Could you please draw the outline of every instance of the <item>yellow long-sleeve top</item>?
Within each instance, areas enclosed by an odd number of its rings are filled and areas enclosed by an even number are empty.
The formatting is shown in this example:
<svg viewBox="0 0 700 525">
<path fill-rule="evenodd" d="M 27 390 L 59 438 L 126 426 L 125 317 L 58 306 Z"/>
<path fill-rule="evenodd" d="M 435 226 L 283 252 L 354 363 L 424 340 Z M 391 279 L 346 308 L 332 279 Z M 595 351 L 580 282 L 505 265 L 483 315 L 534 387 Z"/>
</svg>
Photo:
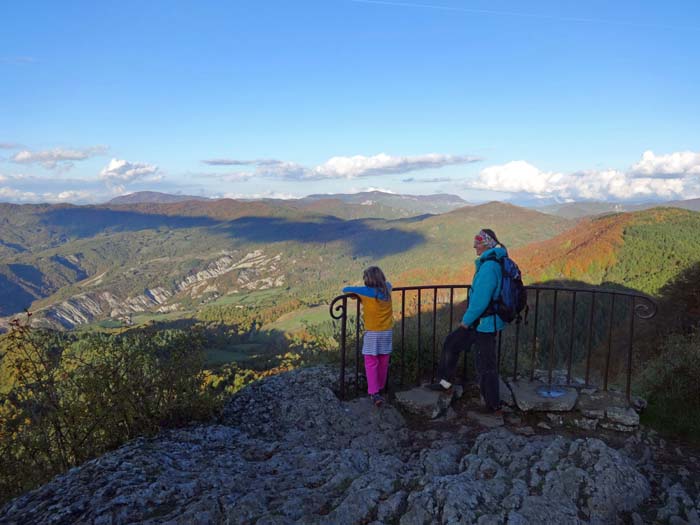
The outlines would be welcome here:
<svg viewBox="0 0 700 525">
<path fill-rule="evenodd" d="M 389 297 L 385 298 L 379 290 L 365 286 L 363 287 L 345 287 L 342 293 L 353 293 L 359 296 L 363 307 L 363 317 L 365 330 L 374 331 L 383 331 L 390 330 L 393 325 L 393 310 L 391 298 L 391 285 L 387 281 L 387 287 L 389 291 Z"/>
</svg>

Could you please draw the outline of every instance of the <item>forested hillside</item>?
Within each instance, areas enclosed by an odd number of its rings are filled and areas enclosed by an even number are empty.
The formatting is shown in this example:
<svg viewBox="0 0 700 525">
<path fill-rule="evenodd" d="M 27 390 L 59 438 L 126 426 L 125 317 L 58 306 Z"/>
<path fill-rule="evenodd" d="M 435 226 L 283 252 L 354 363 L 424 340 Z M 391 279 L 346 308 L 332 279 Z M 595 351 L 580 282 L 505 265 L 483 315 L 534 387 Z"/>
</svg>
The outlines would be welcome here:
<svg viewBox="0 0 700 525">
<path fill-rule="evenodd" d="M 513 247 L 548 238 L 565 230 L 571 223 L 549 215 L 498 203 L 464 208 L 438 216 L 425 215 L 407 219 L 366 219 L 350 220 L 264 203 L 229 201 L 189 201 L 167 204 L 147 203 L 107 207 L 43 206 L 11 207 L 3 216 L 4 263 L 0 268 L 0 284 L 7 292 L 0 311 L 7 316 L 31 306 L 39 318 L 53 326 L 71 327 L 110 318 L 117 320 L 138 313 L 167 315 L 169 319 L 190 316 L 204 305 L 223 306 L 239 302 L 236 297 L 265 290 L 276 290 L 276 303 L 294 298 L 311 305 L 329 300 L 347 282 L 358 282 L 364 266 L 380 263 L 395 283 L 461 281 L 467 280 L 471 266 L 473 234 L 487 224 L 498 231 L 502 241 Z"/>
<path fill-rule="evenodd" d="M 700 260 L 700 213 L 672 208 L 655 208 L 650 210 L 605 216 L 600 218 L 584 219 L 574 228 L 551 239 L 528 246 L 512 253 L 520 263 L 529 282 L 563 279 L 578 280 L 592 284 L 613 283 L 654 295 Z"/>
</svg>

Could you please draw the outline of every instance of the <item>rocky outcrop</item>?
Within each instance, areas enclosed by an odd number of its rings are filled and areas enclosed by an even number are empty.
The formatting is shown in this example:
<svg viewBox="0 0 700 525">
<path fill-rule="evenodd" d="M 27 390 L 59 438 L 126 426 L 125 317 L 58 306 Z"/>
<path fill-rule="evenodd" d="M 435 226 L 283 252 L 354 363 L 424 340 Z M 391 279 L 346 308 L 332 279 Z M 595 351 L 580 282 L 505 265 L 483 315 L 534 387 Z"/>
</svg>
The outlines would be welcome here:
<svg viewBox="0 0 700 525">
<path fill-rule="evenodd" d="M 181 279 L 170 290 L 162 286 L 145 289 L 142 293 L 124 297 L 107 290 L 100 291 L 94 288 L 103 283 L 104 273 L 85 281 L 79 285 L 83 289 L 93 289 L 73 296 L 56 304 L 51 305 L 35 312 L 44 319 L 35 322 L 57 328 L 70 328 L 105 318 L 122 319 L 136 313 L 154 311 L 164 313 L 180 309 L 180 300 L 184 296 L 199 298 L 206 294 L 220 295 L 230 291 L 228 287 L 220 289 L 215 283 L 215 279 L 234 271 L 238 272 L 235 283 L 240 290 L 250 291 L 282 286 L 286 279 L 280 273 L 281 255 L 268 256 L 261 250 L 256 250 L 242 256 L 224 252 L 221 256 L 209 263 L 202 269 L 194 272 Z"/>
<path fill-rule="evenodd" d="M 282 255 L 268 256 L 261 250 L 255 250 L 238 259 L 229 254 L 223 256 L 208 265 L 204 269 L 187 276 L 176 285 L 176 294 L 188 290 L 192 296 L 201 295 L 211 280 L 233 271 L 238 271 L 237 284 L 245 290 L 266 289 L 275 286 L 281 286 L 284 282 L 284 277 L 277 274 Z"/>
<path fill-rule="evenodd" d="M 113 523 L 346 524 L 395 524 L 522 523 L 582 523 L 600 524 L 626 522 L 692 523 L 697 515 L 698 485 L 688 470 L 685 477 L 657 476 L 654 455 L 646 440 L 635 434 L 618 449 L 595 437 L 568 437 L 551 434 L 526 437 L 502 428 L 478 434 L 477 428 L 457 422 L 450 427 L 416 425 L 390 406 L 377 411 L 365 398 L 341 403 L 333 392 L 336 372 L 327 368 L 310 368 L 280 375 L 252 384 L 233 397 L 215 424 L 164 432 L 151 439 L 139 439 L 54 479 L 51 483 L 10 502 L 0 512 L 0 523 Z"/>
</svg>

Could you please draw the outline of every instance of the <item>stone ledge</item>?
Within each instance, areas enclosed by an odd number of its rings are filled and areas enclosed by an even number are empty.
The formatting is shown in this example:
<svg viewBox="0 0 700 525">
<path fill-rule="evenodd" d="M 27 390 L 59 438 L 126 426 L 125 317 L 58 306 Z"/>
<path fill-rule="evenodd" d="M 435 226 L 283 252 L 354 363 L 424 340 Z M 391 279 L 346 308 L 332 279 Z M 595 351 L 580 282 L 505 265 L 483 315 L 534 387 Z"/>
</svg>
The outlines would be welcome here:
<svg viewBox="0 0 700 525">
<path fill-rule="evenodd" d="M 578 397 L 578 393 L 575 388 L 558 386 L 557 388 L 565 391 L 562 396 L 554 398 L 547 398 L 540 395 L 538 390 L 547 386 L 546 384 L 538 381 L 509 381 L 508 385 L 515 399 L 515 402 L 519 410 L 526 412 L 567 412 L 572 410 L 576 404 Z"/>
</svg>

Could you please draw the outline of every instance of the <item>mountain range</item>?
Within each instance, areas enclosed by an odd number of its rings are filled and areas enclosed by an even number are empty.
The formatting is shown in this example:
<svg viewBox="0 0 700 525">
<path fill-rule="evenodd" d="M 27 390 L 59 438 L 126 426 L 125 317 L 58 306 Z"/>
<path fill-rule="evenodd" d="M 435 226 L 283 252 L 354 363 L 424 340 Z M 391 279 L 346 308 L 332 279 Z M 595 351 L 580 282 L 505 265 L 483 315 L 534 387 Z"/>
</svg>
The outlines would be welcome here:
<svg viewBox="0 0 700 525">
<path fill-rule="evenodd" d="M 366 265 L 379 264 L 395 285 L 464 282 L 471 278 L 473 254 L 470 240 L 481 227 L 492 227 L 520 264 L 529 282 L 568 278 L 596 284 L 612 282 L 654 294 L 700 258 L 700 213 L 670 208 L 636 211 L 574 220 L 498 202 L 452 208 L 458 201 L 449 196 L 415 199 L 375 192 L 360 196 L 313 196 L 295 201 L 190 200 L 171 202 L 110 203 L 98 206 L 0 204 L 0 315 L 8 318 L 29 307 L 45 325 L 67 328 L 136 315 L 146 318 L 176 318 L 191 315 L 201 309 L 223 307 L 241 303 L 243 297 L 264 297 L 271 305 L 297 299 L 307 304 L 324 303 L 337 294 L 345 283 L 357 283 Z M 378 212 L 374 217 L 358 215 L 360 209 Z M 400 218 L 414 206 L 422 213 Z M 442 213 L 427 213 L 443 204 Z"/>
</svg>

